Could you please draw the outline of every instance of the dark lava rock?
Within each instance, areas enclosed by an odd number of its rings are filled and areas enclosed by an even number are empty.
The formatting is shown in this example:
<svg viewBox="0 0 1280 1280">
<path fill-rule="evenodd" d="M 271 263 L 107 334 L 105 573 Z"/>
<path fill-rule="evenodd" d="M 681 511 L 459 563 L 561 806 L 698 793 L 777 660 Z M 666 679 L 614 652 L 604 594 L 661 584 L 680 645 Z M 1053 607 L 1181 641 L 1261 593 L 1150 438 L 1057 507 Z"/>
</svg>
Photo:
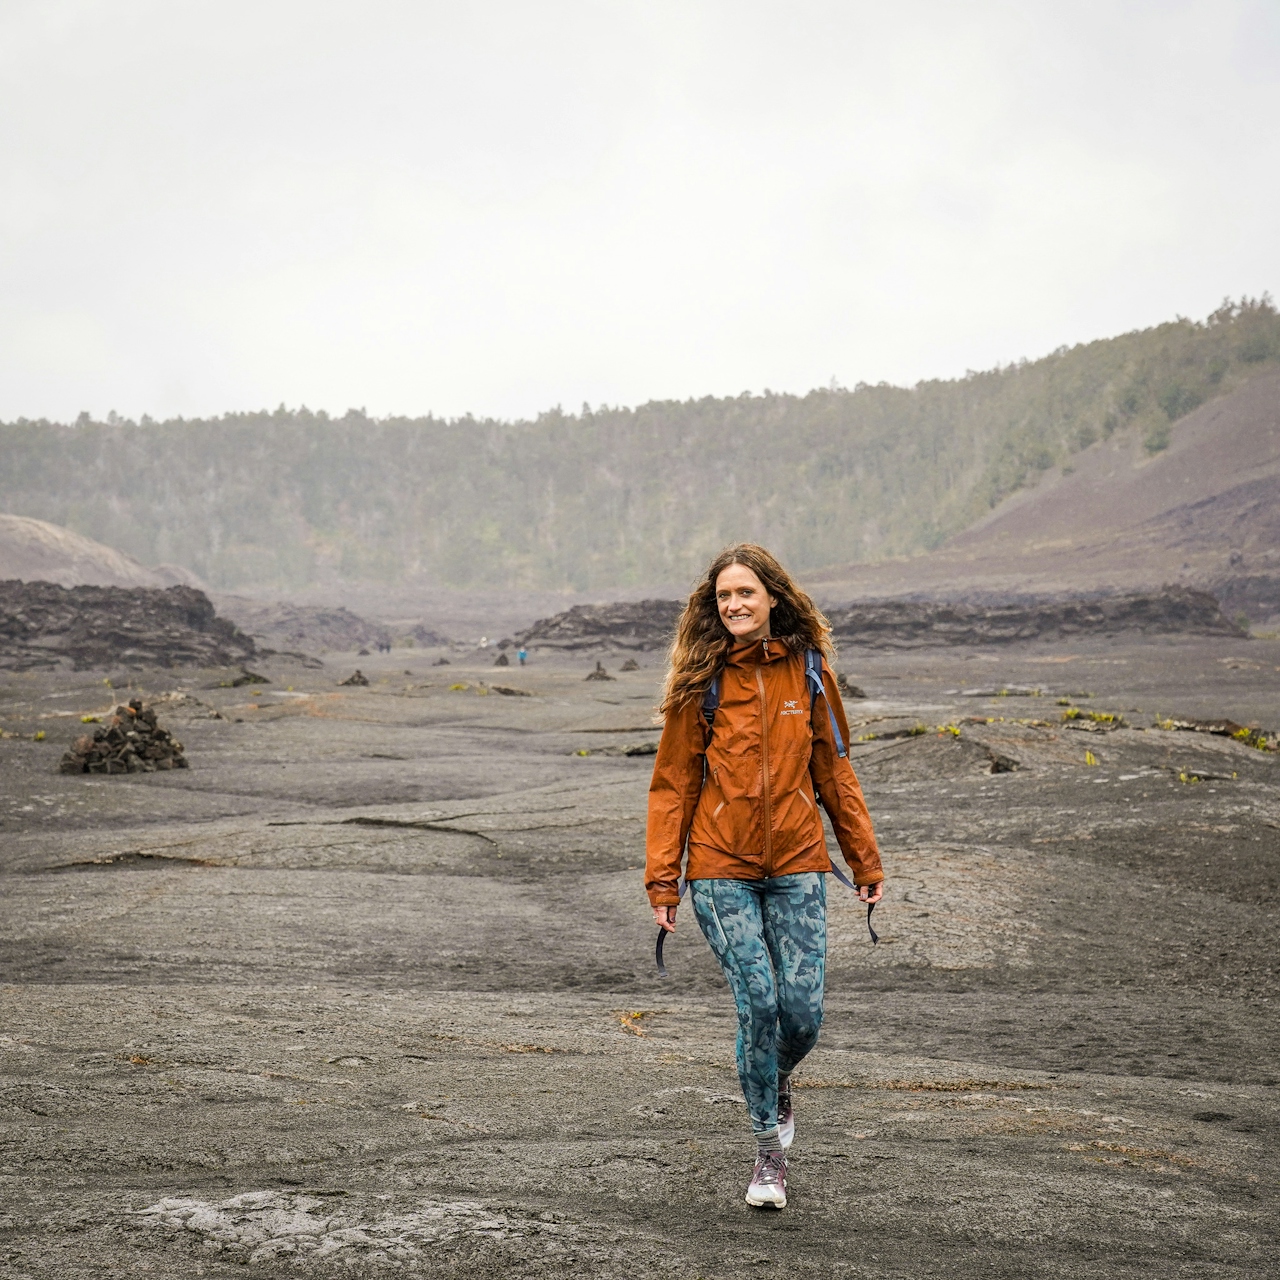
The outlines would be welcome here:
<svg viewBox="0 0 1280 1280">
<path fill-rule="evenodd" d="M 283 602 L 262 603 L 234 596 L 219 596 L 217 600 L 219 610 L 259 642 L 287 650 L 298 650 L 350 652 L 362 649 L 390 647 L 392 637 L 388 627 L 367 620 L 341 606 L 307 606 Z M 436 643 L 434 633 L 426 632 L 433 639 L 419 643 Z"/>
<path fill-rule="evenodd" d="M 1276 751 L 1280 745 L 1280 738 L 1268 735 L 1265 731 L 1255 727 L 1245 726 L 1226 718 L 1210 720 L 1187 719 L 1183 718 L 1158 722 L 1162 728 L 1228 737 L 1264 751 Z"/>
<path fill-rule="evenodd" d="M 638 671 L 640 667 L 637 661 L 633 658 L 629 658 L 621 665 L 620 669 L 623 673 Z"/>
<path fill-rule="evenodd" d="M 588 756 L 595 755 L 617 757 L 640 757 L 657 755 L 658 745 L 657 740 L 627 745 L 613 745 L 597 748 L 589 748 L 579 749 L 571 754 L 578 756 Z"/>
<path fill-rule="evenodd" d="M 679 600 L 646 600 L 638 602 L 621 602 L 597 605 L 578 605 L 552 617 L 538 621 L 515 638 L 521 645 L 572 650 L 607 645 L 644 651 L 664 648 L 671 642 L 684 602 Z"/>
<path fill-rule="evenodd" d="M 864 601 L 827 609 L 836 639 L 844 643 L 879 648 L 906 648 L 945 645 L 985 645 L 1074 636 L 1135 632 L 1241 636 L 1246 634 L 1224 615 L 1216 599 L 1206 592 L 1169 585 L 1158 592 L 1093 598 L 987 604 L 909 600 Z M 578 606 L 538 622 L 516 638 L 525 645 L 574 650 L 605 646 L 641 650 L 663 649 L 670 644 L 684 601 L 649 600 Z"/>
<path fill-rule="evenodd" d="M 595 669 L 584 678 L 589 681 L 609 681 L 617 678 L 610 675 L 600 662 L 598 660 Z"/>
<path fill-rule="evenodd" d="M 205 593 L 184 585 L 165 589 L 89 586 L 63 587 L 50 582 L 0 581 L 0 669 L 25 670 L 68 662 L 76 669 L 118 664 L 133 667 L 192 665 L 209 666 L 239 665 L 256 654 L 254 641 L 217 613 Z"/>
<path fill-rule="evenodd" d="M 1280 573 L 1257 573 L 1225 576 L 1207 584 L 1229 617 L 1243 614 L 1255 623 L 1268 621 L 1280 617 Z"/>
<path fill-rule="evenodd" d="M 63 774 L 93 773 L 119 774 L 170 770 L 189 767 L 183 752 L 183 745 L 157 724 L 155 709 L 145 707 L 140 700 L 132 699 L 128 705 L 117 706 L 109 725 L 77 739 L 63 756 L 59 768 Z"/>
<path fill-rule="evenodd" d="M 844 673 L 838 673 L 836 677 L 837 686 L 845 698 L 852 699 L 865 699 L 869 697 L 861 687 L 850 682 Z"/>
<path fill-rule="evenodd" d="M 365 677 L 360 669 L 356 669 L 352 675 L 345 679 L 338 682 L 339 686 L 369 686 L 370 682 L 367 677 Z"/>
<path fill-rule="evenodd" d="M 507 667 L 510 665 L 508 657 L 505 652 L 500 652 L 493 665 L 499 667 Z"/>
<path fill-rule="evenodd" d="M 1104 597 L 986 605 L 900 600 L 859 602 L 827 611 L 837 641 L 871 647 L 904 648 L 943 645 L 984 645 L 1127 632 L 1217 635 L 1244 635 L 1240 628 L 1225 616 L 1217 600 L 1209 593 L 1178 586 L 1167 586 L 1158 592 Z"/>
<path fill-rule="evenodd" d="M 241 674 L 227 683 L 227 687 L 241 687 L 251 684 L 257 684 L 270 683 L 270 679 L 245 667 L 241 667 Z"/>
</svg>

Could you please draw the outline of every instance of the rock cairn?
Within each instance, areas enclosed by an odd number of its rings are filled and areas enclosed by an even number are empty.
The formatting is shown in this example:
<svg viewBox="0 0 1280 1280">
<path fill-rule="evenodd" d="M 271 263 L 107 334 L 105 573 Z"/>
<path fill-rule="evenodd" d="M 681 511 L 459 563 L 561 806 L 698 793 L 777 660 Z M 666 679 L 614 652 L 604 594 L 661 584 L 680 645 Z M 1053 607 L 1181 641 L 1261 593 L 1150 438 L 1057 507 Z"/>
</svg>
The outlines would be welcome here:
<svg viewBox="0 0 1280 1280">
<path fill-rule="evenodd" d="M 128 704 L 117 706 L 109 724 L 77 739 L 62 758 L 59 771 L 66 774 L 88 773 L 115 774 L 160 771 L 189 767 L 183 752 L 183 745 L 157 723 L 156 712 L 137 699 L 132 699 Z"/>
</svg>

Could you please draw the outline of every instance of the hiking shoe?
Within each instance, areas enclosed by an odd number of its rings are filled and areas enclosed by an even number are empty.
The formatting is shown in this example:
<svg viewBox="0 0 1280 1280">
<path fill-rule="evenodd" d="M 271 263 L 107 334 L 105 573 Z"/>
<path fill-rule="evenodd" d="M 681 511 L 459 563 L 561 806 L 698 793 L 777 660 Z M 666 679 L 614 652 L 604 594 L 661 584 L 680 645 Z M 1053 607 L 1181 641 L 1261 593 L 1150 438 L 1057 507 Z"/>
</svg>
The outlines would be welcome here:
<svg viewBox="0 0 1280 1280">
<path fill-rule="evenodd" d="M 795 1122 L 791 1089 L 789 1081 L 785 1089 L 780 1089 L 778 1095 L 778 1120 L 779 1138 L 784 1151 L 792 1145 L 795 1135 Z"/>
<path fill-rule="evenodd" d="M 746 1202 L 755 1207 L 771 1207 L 780 1209 L 786 1206 L 786 1184 L 787 1162 L 781 1151 L 758 1155 L 752 1178 L 746 1193 Z"/>
</svg>

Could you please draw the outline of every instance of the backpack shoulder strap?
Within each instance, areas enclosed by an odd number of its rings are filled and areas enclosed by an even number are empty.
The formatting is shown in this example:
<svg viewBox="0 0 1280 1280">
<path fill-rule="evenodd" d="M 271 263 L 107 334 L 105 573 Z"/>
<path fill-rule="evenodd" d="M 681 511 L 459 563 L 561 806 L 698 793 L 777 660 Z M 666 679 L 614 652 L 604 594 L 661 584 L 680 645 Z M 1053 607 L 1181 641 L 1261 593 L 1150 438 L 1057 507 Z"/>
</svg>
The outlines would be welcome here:
<svg viewBox="0 0 1280 1280">
<path fill-rule="evenodd" d="M 822 696 L 826 702 L 829 719 L 838 756 L 847 759 L 847 751 L 832 707 L 826 696 L 822 673 L 822 656 L 820 650 L 811 647 L 805 651 L 805 674 L 811 697 L 811 716 L 818 697 Z"/>
<path fill-rule="evenodd" d="M 708 729 L 712 726 L 716 712 L 718 708 L 720 699 L 720 683 L 721 677 L 719 673 L 710 683 L 704 693 L 702 703 L 702 710 Z"/>
</svg>

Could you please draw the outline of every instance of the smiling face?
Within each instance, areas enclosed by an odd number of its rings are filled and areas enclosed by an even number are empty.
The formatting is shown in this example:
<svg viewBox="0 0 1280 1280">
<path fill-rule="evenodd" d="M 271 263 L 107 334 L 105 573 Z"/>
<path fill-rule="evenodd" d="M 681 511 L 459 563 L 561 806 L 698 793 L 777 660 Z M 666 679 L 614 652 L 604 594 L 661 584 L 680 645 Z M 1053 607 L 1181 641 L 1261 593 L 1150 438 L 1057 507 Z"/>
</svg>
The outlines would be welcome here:
<svg viewBox="0 0 1280 1280">
<path fill-rule="evenodd" d="M 770 614 L 777 601 L 766 589 L 755 573 L 744 565 L 732 564 L 721 571 L 716 580 L 716 598 L 721 621 L 739 644 L 753 643 L 770 635 Z"/>
</svg>

